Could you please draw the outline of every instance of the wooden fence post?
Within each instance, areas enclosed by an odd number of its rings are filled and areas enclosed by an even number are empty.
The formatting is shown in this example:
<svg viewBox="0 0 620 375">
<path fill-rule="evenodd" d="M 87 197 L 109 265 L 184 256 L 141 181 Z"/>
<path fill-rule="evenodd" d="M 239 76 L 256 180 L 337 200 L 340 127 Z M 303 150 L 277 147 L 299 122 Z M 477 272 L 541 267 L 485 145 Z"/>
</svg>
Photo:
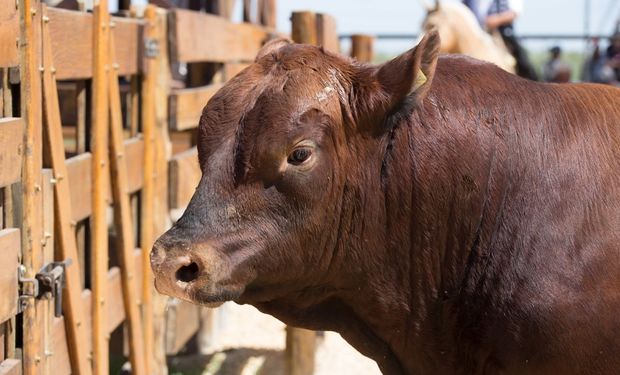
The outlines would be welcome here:
<svg viewBox="0 0 620 375">
<path fill-rule="evenodd" d="M 276 29 L 276 24 L 277 20 L 276 15 L 276 0 L 262 0 L 261 4 L 261 8 L 259 9 L 260 15 L 260 23 L 264 26 L 269 28 Z"/>
<path fill-rule="evenodd" d="M 93 116 L 91 146 L 92 156 L 92 204 L 91 227 L 92 239 L 91 244 L 92 268 L 92 323 L 94 374 L 99 375 L 109 375 L 109 358 L 108 351 L 109 334 L 107 328 L 106 314 L 107 308 L 105 299 L 107 294 L 108 252 L 107 195 L 108 181 L 107 173 L 108 135 L 108 90 L 107 86 L 108 54 L 109 19 L 108 0 L 100 0 L 94 5 L 93 24 L 93 47 L 94 51 L 93 64 Z"/>
<path fill-rule="evenodd" d="M 303 12 L 293 12 L 291 17 L 292 23 L 292 38 L 294 42 L 299 43 L 317 45 L 318 41 L 316 22 L 316 13 L 305 11 Z"/>
<path fill-rule="evenodd" d="M 155 365 L 154 360 L 155 350 L 162 350 L 159 348 L 155 349 L 153 342 L 154 336 L 153 315 L 153 277 L 151 271 L 151 265 L 149 256 L 154 239 L 154 227 L 153 218 L 154 214 L 155 182 L 155 92 L 157 85 L 157 56 L 148 55 L 146 59 L 146 72 L 143 83 L 142 128 L 142 134 L 144 138 L 144 160 L 141 213 L 140 228 L 140 244 L 142 251 L 142 319 L 144 326 L 144 347 L 146 359 L 145 367 L 147 374 L 159 373 L 159 369 Z M 159 47 L 158 38 L 159 32 L 157 18 L 157 10 L 155 6 L 149 4 L 143 14 L 146 21 L 146 28 L 145 33 L 147 44 Z M 166 53 L 158 49 L 158 54 Z"/>
<path fill-rule="evenodd" d="M 325 14 L 316 14 L 317 44 L 322 46 L 326 50 L 335 53 L 339 53 L 340 51 L 339 39 L 336 24 L 336 20 L 332 16 Z"/>
<path fill-rule="evenodd" d="M 355 58 L 361 62 L 371 62 L 374 56 L 373 49 L 374 37 L 369 35 L 359 34 L 355 34 L 351 36 L 351 57 Z"/>
<path fill-rule="evenodd" d="M 311 375 L 314 371 L 314 361 L 316 341 L 316 332 L 288 326 L 286 330 L 287 335 L 286 340 L 286 373 L 292 375 Z M 311 12 L 293 12 L 291 19 L 292 21 L 292 37 L 294 42 L 315 45 L 319 42 L 317 30 L 317 18 L 315 14 Z"/>
<path fill-rule="evenodd" d="M 42 208 L 42 114 L 41 73 L 39 69 L 41 62 L 40 50 L 41 32 L 41 3 L 37 0 L 23 0 L 19 2 L 20 31 L 19 46 L 20 62 L 21 116 L 25 121 L 22 180 L 23 196 L 22 247 L 22 263 L 25 268 L 25 278 L 33 278 L 42 265 L 42 215 L 40 215 Z M 33 298 L 24 299 L 23 328 L 23 368 L 26 375 L 37 374 L 41 372 L 42 349 L 41 327 L 37 312 L 38 304 Z M 27 284 L 23 287 L 28 291 L 33 292 L 32 285 Z"/>
</svg>

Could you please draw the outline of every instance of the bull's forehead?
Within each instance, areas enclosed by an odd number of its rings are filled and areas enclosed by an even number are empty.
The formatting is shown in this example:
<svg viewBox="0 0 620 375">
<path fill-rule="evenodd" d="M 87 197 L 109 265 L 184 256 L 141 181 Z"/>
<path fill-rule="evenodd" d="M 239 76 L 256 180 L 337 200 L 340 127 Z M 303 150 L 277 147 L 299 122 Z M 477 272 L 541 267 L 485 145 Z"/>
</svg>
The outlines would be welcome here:
<svg viewBox="0 0 620 375">
<path fill-rule="evenodd" d="M 225 138 L 233 136 L 248 114 L 257 111 L 263 116 L 258 118 L 272 124 L 285 122 L 293 120 L 310 109 L 318 109 L 334 117 L 339 115 L 341 101 L 345 100 L 345 89 L 340 78 L 342 74 L 337 68 L 329 67 L 317 70 L 314 66 L 297 66 L 293 69 L 277 62 L 269 66 L 256 63 L 223 87 L 211 100 L 205 110 L 201 125 L 204 135 L 208 138 Z"/>
</svg>

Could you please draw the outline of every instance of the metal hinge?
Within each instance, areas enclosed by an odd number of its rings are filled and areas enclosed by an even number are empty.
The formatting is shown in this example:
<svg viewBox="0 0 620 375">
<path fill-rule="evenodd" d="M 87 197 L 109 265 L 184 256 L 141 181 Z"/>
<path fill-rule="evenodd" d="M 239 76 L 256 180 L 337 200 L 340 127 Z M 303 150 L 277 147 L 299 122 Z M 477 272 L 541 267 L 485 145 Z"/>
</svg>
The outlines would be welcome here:
<svg viewBox="0 0 620 375">
<path fill-rule="evenodd" d="M 153 38 L 146 38 L 145 41 L 145 47 L 144 45 L 145 53 L 145 57 L 150 58 L 155 58 L 159 56 L 160 51 L 159 44 L 158 40 L 157 40 Z"/>
<path fill-rule="evenodd" d="M 34 278 L 28 278 L 24 277 L 26 269 L 22 264 L 18 269 L 18 278 L 20 285 L 20 291 L 18 309 L 21 313 L 28 305 L 28 300 L 32 298 L 37 299 L 45 299 L 49 300 L 54 299 L 54 315 L 58 317 L 62 316 L 62 290 L 64 286 L 65 278 L 65 271 L 66 267 L 71 265 L 72 260 L 67 258 L 64 262 L 51 262 L 46 265 L 36 274 Z M 27 284 L 32 284 L 30 288 L 26 287 Z"/>
</svg>

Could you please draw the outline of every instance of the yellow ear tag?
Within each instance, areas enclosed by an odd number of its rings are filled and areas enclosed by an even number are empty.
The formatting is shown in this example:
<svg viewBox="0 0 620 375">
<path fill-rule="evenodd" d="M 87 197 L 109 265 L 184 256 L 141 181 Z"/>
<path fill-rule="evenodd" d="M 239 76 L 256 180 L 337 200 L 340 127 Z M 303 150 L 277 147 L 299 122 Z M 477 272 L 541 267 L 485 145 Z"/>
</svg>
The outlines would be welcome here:
<svg viewBox="0 0 620 375">
<path fill-rule="evenodd" d="M 418 70 L 413 87 L 412 86 L 411 92 L 413 92 L 420 88 L 422 86 L 427 82 L 427 78 L 426 76 L 421 69 L 418 69 Z"/>
</svg>

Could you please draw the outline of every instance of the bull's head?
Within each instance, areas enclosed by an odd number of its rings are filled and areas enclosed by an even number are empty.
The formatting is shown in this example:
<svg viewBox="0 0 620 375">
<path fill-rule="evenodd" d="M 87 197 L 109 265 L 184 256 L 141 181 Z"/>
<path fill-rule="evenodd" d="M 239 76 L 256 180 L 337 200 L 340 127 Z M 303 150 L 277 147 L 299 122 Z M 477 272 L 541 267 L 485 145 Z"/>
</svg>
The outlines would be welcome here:
<svg viewBox="0 0 620 375">
<path fill-rule="evenodd" d="M 157 240 L 150 256 L 157 289 L 161 292 L 197 303 L 211 305 L 230 300 L 253 303 L 264 302 L 304 290 L 334 287 L 352 279 L 347 273 L 362 272 L 364 259 L 359 255 L 362 249 L 380 245 L 381 234 L 370 228 L 359 228 L 359 216 L 367 213 L 362 205 L 363 195 L 381 191 L 382 158 L 389 140 L 390 116 L 401 108 L 418 105 L 428 90 L 434 74 L 438 53 L 439 37 L 431 31 L 415 48 L 380 66 L 363 65 L 312 46 L 292 44 L 283 40 L 272 41 L 261 50 L 255 62 L 230 81 L 209 101 L 200 119 L 198 147 L 202 178 L 186 211 L 174 226 Z"/>
</svg>

